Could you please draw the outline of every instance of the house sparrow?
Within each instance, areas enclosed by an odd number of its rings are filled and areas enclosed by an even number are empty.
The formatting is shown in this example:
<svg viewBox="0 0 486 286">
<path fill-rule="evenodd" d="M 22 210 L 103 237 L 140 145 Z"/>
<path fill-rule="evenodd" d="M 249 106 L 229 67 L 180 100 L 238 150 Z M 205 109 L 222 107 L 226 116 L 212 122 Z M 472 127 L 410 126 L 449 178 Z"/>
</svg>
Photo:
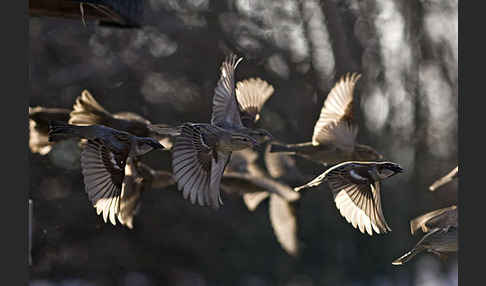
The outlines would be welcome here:
<svg viewBox="0 0 486 286">
<path fill-rule="evenodd" d="M 420 228 L 426 235 L 407 253 L 392 262 L 393 265 L 400 265 L 404 264 L 410 260 L 416 255 L 424 251 L 430 252 L 435 254 L 442 258 L 446 258 L 448 253 L 458 251 L 457 237 L 458 235 L 458 212 L 457 208 L 454 204 L 453 206 L 433 211 L 425 214 L 410 221 L 411 233 L 414 234 Z"/>
<path fill-rule="evenodd" d="M 182 191 L 184 199 L 190 199 L 191 203 L 197 203 L 202 206 L 211 206 L 216 209 L 222 205 L 220 193 L 220 183 L 224 170 L 230 159 L 232 152 L 257 146 L 261 137 L 269 135 L 267 131 L 260 129 L 255 129 L 244 126 L 240 116 L 240 111 L 236 98 L 234 75 L 235 69 L 242 58 L 237 59 L 236 55 L 229 55 L 221 65 L 221 75 L 215 90 L 215 94 L 213 98 L 213 106 L 211 123 L 186 123 L 178 127 L 179 132 L 172 150 L 172 164 L 174 177 L 177 182 L 178 189 Z"/>
<path fill-rule="evenodd" d="M 48 134 L 50 142 L 69 137 L 76 137 L 88 139 L 81 154 L 81 166 L 84 179 L 85 189 L 91 202 L 96 209 L 98 215 L 102 213 L 104 221 L 107 222 L 108 216 L 112 225 L 116 225 L 115 217 L 119 214 L 120 206 L 120 198 L 122 190 L 123 181 L 125 177 L 125 169 L 128 157 L 134 157 L 142 155 L 154 149 L 163 149 L 164 147 L 155 139 L 148 137 L 138 137 L 126 132 L 110 128 L 102 125 L 80 126 L 72 125 L 62 122 L 51 121 L 49 125 L 49 132 Z"/>
<path fill-rule="evenodd" d="M 361 75 L 354 73 L 352 75 L 347 74 L 339 80 L 330 92 L 324 103 L 318 120 L 315 125 L 312 142 L 308 142 L 295 144 L 285 144 L 273 143 L 269 152 L 282 152 L 297 155 L 302 157 L 325 165 L 330 164 L 336 164 L 345 161 L 374 161 L 383 159 L 382 155 L 369 146 L 356 143 L 356 139 L 358 127 L 352 124 L 352 109 L 354 88 Z"/>
<path fill-rule="evenodd" d="M 458 177 L 458 166 L 455 167 L 455 168 L 446 175 L 443 177 L 435 181 L 429 188 L 430 191 L 434 191 L 438 188 L 450 182 Z"/>
<path fill-rule="evenodd" d="M 127 132 L 140 137 L 151 137 L 156 139 L 167 148 L 170 148 L 172 144 L 172 140 L 170 134 L 162 134 L 158 132 L 154 132 L 150 129 L 151 123 L 150 121 L 135 113 L 131 112 L 120 112 L 112 114 L 105 109 L 99 104 L 88 90 L 83 90 L 81 94 L 77 99 L 69 116 L 70 116 L 68 124 L 83 126 L 90 125 L 103 125 L 118 130 Z M 163 124 L 158 124 L 158 126 L 170 127 L 169 125 Z"/>
<path fill-rule="evenodd" d="M 341 215 L 356 228 L 358 228 L 363 234 L 365 230 L 369 235 L 373 235 L 373 230 L 377 233 L 387 233 L 391 230 L 386 221 L 382 212 L 380 188 L 380 181 L 404 171 L 398 164 L 390 162 L 365 162 L 351 161 L 341 163 L 330 168 L 307 184 L 293 189 L 299 191 L 302 189 L 317 186 L 326 181 L 332 192 L 336 206 L 340 211 Z"/>
</svg>

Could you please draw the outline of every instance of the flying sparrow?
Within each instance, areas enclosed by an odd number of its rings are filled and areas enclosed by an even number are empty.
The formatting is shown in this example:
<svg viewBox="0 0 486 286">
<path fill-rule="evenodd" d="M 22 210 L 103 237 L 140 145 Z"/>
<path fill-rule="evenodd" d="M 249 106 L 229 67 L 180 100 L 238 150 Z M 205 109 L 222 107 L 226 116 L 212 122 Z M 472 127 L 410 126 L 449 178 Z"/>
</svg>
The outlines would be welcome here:
<svg viewBox="0 0 486 286">
<path fill-rule="evenodd" d="M 412 220 L 410 223 L 412 235 L 420 228 L 426 234 L 410 251 L 392 262 L 393 265 L 400 265 L 404 264 L 423 251 L 434 253 L 444 260 L 447 256 L 447 253 L 456 252 L 458 251 L 457 237 L 458 235 L 458 212 L 457 208 L 454 204 L 453 206 L 433 211 L 425 214 Z"/>
<path fill-rule="evenodd" d="M 311 142 L 300 143 L 296 144 L 285 144 L 273 143 L 270 152 L 283 152 L 289 154 L 294 154 L 313 161 L 324 164 L 336 164 L 345 161 L 374 161 L 382 159 L 382 155 L 369 146 L 356 143 L 356 139 L 358 128 L 352 122 L 352 109 L 354 88 L 361 75 L 354 73 L 351 75 L 348 73 L 340 79 L 332 89 L 327 97 L 321 110 L 320 116 L 315 125 L 312 140 Z"/>
<path fill-rule="evenodd" d="M 76 126 L 61 122 L 51 121 L 49 127 L 49 141 L 56 141 L 68 137 L 76 137 L 88 139 L 81 154 L 81 162 L 82 172 L 84 179 L 85 189 L 91 202 L 96 209 L 99 216 L 102 213 L 105 223 L 109 217 L 111 224 L 116 225 L 115 217 L 119 214 L 120 208 L 120 200 L 125 173 L 125 169 L 128 157 L 134 157 L 142 155 L 154 149 L 163 149 L 164 147 L 155 139 L 148 137 L 138 137 L 126 132 L 110 128 L 102 125 L 80 126 Z"/>
<path fill-rule="evenodd" d="M 317 186 L 326 181 L 332 192 L 336 206 L 340 211 L 341 215 L 355 228 L 359 228 L 362 233 L 366 231 L 369 235 L 373 235 L 373 230 L 377 233 L 387 233 L 391 230 L 384 217 L 381 204 L 381 200 L 380 181 L 404 171 L 398 164 L 390 162 L 366 162 L 352 161 L 341 163 L 330 168 L 320 175 L 305 185 L 295 188 L 296 191 L 306 188 Z"/>
</svg>

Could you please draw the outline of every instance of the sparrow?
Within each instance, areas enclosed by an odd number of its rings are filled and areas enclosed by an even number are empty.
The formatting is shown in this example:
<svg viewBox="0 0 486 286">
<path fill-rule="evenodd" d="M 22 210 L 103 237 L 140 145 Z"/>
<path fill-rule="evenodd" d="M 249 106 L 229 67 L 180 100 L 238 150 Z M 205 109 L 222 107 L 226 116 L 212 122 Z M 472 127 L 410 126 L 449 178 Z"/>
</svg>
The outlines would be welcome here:
<svg viewBox="0 0 486 286">
<path fill-rule="evenodd" d="M 81 167 L 85 186 L 85 190 L 91 202 L 96 209 L 98 215 L 102 214 L 105 222 L 109 219 L 112 224 L 116 225 L 116 217 L 120 211 L 120 200 L 125 173 L 125 169 L 128 158 L 142 155 L 155 149 L 163 149 L 164 147 L 155 139 L 148 137 L 139 137 L 123 131 L 118 130 L 101 125 L 79 126 L 68 124 L 63 122 L 51 121 L 49 125 L 49 141 L 51 142 L 68 137 L 77 137 L 87 139 L 86 143 L 81 154 Z"/>
<path fill-rule="evenodd" d="M 266 130 L 249 128 L 243 125 L 240 115 L 241 110 L 237 103 L 234 79 L 234 73 L 238 64 L 242 59 L 233 54 L 225 59 L 221 66 L 221 74 L 215 90 L 211 119 L 211 123 L 185 123 L 176 129 L 179 135 L 176 136 L 174 145 L 172 149 L 172 165 L 174 177 L 177 182 L 177 187 L 182 192 L 184 199 L 190 199 L 192 204 L 197 203 L 202 206 L 210 206 L 217 210 L 222 204 L 220 189 L 221 179 L 226 166 L 229 162 L 232 152 L 248 148 L 254 148 L 262 138 L 271 136 Z M 251 109 L 247 114 L 254 114 Z"/>
<path fill-rule="evenodd" d="M 419 229 L 426 233 L 410 251 L 392 262 L 393 265 L 400 265 L 404 264 L 423 251 L 434 253 L 444 260 L 447 256 L 447 253 L 456 252 L 458 251 L 457 237 L 458 235 L 458 213 L 457 206 L 453 204 L 453 206 L 436 210 L 425 214 L 414 219 L 410 223 L 412 236 Z"/>
<path fill-rule="evenodd" d="M 117 214 L 118 221 L 130 229 L 133 229 L 133 222 L 134 216 L 138 213 L 141 206 L 141 198 L 142 194 L 155 188 L 158 189 L 167 187 L 176 183 L 175 182 L 171 173 L 163 170 L 155 170 L 140 161 L 135 156 L 134 158 L 128 157 L 125 169 L 125 176 L 122 185 L 122 190 L 120 194 L 120 208 Z"/>
<path fill-rule="evenodd" d="M 373 235 L 373 230 L 377 233 L 386 233 L 392 230 L 387 223 L 383 214 L 381 203 L 380 181 L 404 171 L 398 164 L 390 162 L 367 162 L 351 161 L 338 164 L 328 169 L 323 173 L 305 185 L 294 188 L 295 192 L 307 188 L 317 186 L 326 181 L 332 192 L 336 206 L 339 210 L 342 216 L 357 229 L 358 228 L 363 234 L 365 230 L 369 235 Z"/>
<path fill-rule="evenodd" d="M 150 130 L 151 122 L 138 114 L 131 112 L 125 112 L 111 113 L 104 108 L 99 104 L 88 90 L 83 90 L 80 96 L 76 100 L 72 110 L 69 115 L 69 124 L 81 126 L 92 125 L 102 125 L 113 128 L 117 130 L 124 131 L 140 137 L 150 137 L 158 139 L 161 144 L 168 148 L 172 145 L 172 139 L 170 135 L 162 134 Z M 158 124 L 158 126 L 170 127 L 169 125 L 163 124 Z"/>
<path fill-rule="evenodd" d="M 311 142 L 307 142 L 295 144 L 287 144 L 273 143 L 270 152 L 282 152 L 295 155 L 326 165 L 331 165 L 346 161 L 375 161 L 380 160 L 384 157 L 370 146 L 355 143 L 358 129 L 352 122 L 352 109 L 354 88 L 361 75 L 356 73 L 350 74 L 348 73 L 339 80 L 331 90 L 327 97 L 321 110 L 320 116 L 315 125 L 312 140 Z"/>
<path fill-rule="evenodd" d="M 295 208 L 293 204 L 300 198 L 300 194 L 296 192 L 289 186 L 272 178 L 262 169 L 257 164 L 258 153 L 251 150 L 245 149 L 234 153 L 226 171 L 223 175 L 221 186 L 222 190 L 227 193 L 237 193 L 241 195 L 247 207 L 250 211 L 254 211 L 263 200 L 269 198 L 269 216 L 273 231 L 282 248 L 291 256 L 297 256 L 299 253 L 299 242 L 297 236 L 297 222 Z"/>
<path fill-rule="evenodd" d="M 237 82 L 235 90 L 236 98 L 238 104 L 238 108 L 242 125 L 248 128 L 251 135 L 260 144 L 271 138 L 271 134 L 265 130 L 257 128 L 260 117 L 260 113 L 265 103 L 274 93 L 274 87 L 267 82 L 259 78 L 250 78 L 245 80 Z M 148 127 L 151 131 L 160 135 L 171 136 L 175 136 L 179 135 L 182 126 L 174 127 L 163 124 L 150 124 Z"/>
<path fill-rule="evenodd" d="M 430 191 L 434 191 L 440 187 L 450 182 L 458 177 L 458 166 L 455 167 L 455 168 L 446 175 L 443 177 L 435 181 L 429 188 Z"/>
<path fill-rule="evenodd" d="M 49 127 L 48 125 L 49 121 L 53 120 L 57 121 L 68 122 L 69 118 L 69 114 L 71 110 L 62 108 L 50 108 L 38 106 L 34 107 L 29 107 L 29 147 L 32 153 L 37 153 L 41 155 L 46 155 L 51 151 L 53 143 L 48 141 L 48 133 Z"/>
</svg>

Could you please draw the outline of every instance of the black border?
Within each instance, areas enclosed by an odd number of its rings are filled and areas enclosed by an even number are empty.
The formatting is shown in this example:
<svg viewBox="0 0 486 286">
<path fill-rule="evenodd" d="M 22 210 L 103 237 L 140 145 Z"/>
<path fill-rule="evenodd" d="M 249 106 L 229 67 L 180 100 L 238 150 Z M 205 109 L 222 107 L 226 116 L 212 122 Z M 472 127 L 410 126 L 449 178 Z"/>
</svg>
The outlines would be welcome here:
<svg viewBox="0 0 486 286">
<path fill-rule="evenodd" d="M 28 1 L 12 1 L 2 9 L 1 25 L 2 39 L 1 49 L 3 73 L 2 78 L 2 110 L 0 117 L 3 129 L 1 144 L 2 164 L 2 184 L 1 189 L 2 195 L 0 213 L 2 217 L 2 247 L 1 251 L 4 264 L 2 275 L 2 284 L 9 285 L 28 285 L 27 219 L 28 205 L 27 198 L 29 181 L 28 152 L 28 104 L 30 93 L 30 89 L 28 69 L 29 57 L 29 30 Z"/>
</svg>

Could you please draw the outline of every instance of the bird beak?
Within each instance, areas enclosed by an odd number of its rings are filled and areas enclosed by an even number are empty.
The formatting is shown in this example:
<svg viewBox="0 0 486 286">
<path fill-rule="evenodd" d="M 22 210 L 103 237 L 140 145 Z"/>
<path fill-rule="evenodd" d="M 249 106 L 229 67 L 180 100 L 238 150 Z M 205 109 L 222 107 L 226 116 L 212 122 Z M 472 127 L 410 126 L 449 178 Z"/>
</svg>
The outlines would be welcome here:
<svg viewBox="0 0 486 286">
<path fill-rule="evenodd" d="M 158 142 L 154 142 L 150 145 L 155 149 L 165 149 L 165 146 L 164 146 Z"/>
<path fill-rule="evenodd" d="M 399 173 L 403 173 L 404 171 L 404 170 L 401 166 L 397 165 L 396 165 L 394 169 L 395 172 Z"/>
</svg>

